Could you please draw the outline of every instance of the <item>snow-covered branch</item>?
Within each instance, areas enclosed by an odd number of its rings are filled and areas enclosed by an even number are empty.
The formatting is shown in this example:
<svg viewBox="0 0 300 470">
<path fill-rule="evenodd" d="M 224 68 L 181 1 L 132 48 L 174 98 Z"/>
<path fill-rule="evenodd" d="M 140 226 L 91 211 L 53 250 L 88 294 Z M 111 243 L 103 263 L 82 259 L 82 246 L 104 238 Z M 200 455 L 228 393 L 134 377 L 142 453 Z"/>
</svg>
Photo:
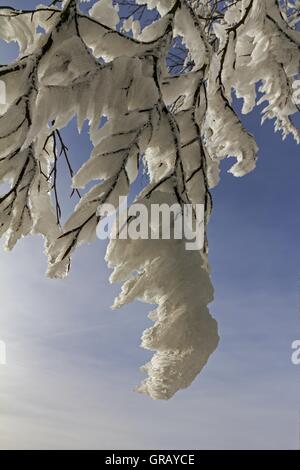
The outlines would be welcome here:
<svg viewBox="0 0 300 470">
<path fill-rule="evenodd" d="M 108 203 L 118 207 L 119 198 L 128 194 L 131 186 L 144 168 L 148 174 L 148 183 L 135 200 L 147 207 L 156 204 L 172 205 L 203 204 L 206 230 L 212 208 L 211 188 L 218 183 L 220 160 L 234 156 L 236 160 L 230 171 L 234 176 L 242 176 L 255 168 L 258 145 L 243 124 L 233 95 L 243 99 L 243 114 L 263 102 L 262 120 L 271 119 L 284 138 L 290 134 L 299 142 L 299 133 L 292 120 L 300 105 L 300 34 L 297 29 L 300 1 L 254 0 L 221 1 L 199 0 L 102 0 L 91 3 L 90 13 L 83 13 L 77 0 L 50 1 L 32 11 L 0 7 L 0 37 L 8 42 L 17 40 L 20 55 L 14 63 L 0 66 L 1 89 L 5 89 L 5 102 L 0 102 L 0 182 L 8 181 L 11 187 L 0 196 L 0 234 L 7 234 L 7 246 L 10 250 L 18 239 L 30 233 L 40 233 L 45 237 L 49 277 L 64 277 L 69 270 L 72 254 L 79 245 L 95 239 L 97 226 L 102 217 L 101 206 Z M 106 261 L 115 269 L 110 280 L 124 282 L 116 307 L 138 298 L 158 306 L 150 316 L 155 325 L 143 334 L 142 345 L 156 352 L 144 369 L 149 375 L 138 389 L 154 398 L 168 399 L 181 388 L 187 387 L 203 367 L 218 344 L 217 326 L 207 309 L 213 295 L 208 266 L 208 243 L 206 235 L 204 247 L 197 253 L 185 251 L 184 240 L 110 240 Z M 94 150 L 76 174 L 60 131 L 75 117 L 80 131 L 87 120 Z M 57 191 L 58 161 L 60 156 L 65 159 L 72 181 L 72 195 L 94 181 L 94 186 L 81 197 L 72 215 L 62 228 L 59 221 L 63 204 Z"/>
</svg>

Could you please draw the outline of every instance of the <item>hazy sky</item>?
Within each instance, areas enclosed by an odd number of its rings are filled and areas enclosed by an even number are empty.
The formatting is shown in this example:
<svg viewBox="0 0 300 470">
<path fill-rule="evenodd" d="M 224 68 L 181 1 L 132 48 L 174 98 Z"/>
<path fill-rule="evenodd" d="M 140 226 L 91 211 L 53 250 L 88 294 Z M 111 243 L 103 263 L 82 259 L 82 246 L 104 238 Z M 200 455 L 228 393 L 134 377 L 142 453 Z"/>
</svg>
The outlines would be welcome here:
<svg viewBox="0 0 300 470">
<path fill-rule="evenodd" d="M 300 159 L 299 150 L 290 137 L 283 143 L 279 134 L 274 134 L 272 123 L 261 125 L 258 112 L 242 118 L 246 126 L 255 135 L 260 148 L 257 169 L 248 176 L 238 179 L 226 173 L 229 162 L 224 163 L 221 183 L 213 192 L 214 210 L 209 229 L 210 259 L 216 298 L 209 308 L 219 324 L 220 344 L 203 371 L 189 389 L 180 392 L 168 402 L 157 402 L 132 391 L 144 376 L 138 369 L 152 354 L 138 347 L 141 332 L 151 323 L 146 316 L 151 307 L 137 302 L 118 311 L 109 310 L 119 286 L 108 284 L 109 271 L 103 259 L 106 243 L 98 241 L 93 245 L 81 248 L 74 257 L 73 268 L 67 280 L 61 281 L 48 280 L 44 276 L 46 265 L 41 238 L 22 239 L 12 254 L 0 251 L 0 339 L 7 343 L 7 366 L 0 366 L 0 448 L 85 448 L 114 449 L 135 448 L 210 449 L 299 448 L 300 366 L 291 365 L 291 342 L 300 338 L 300 297 L 299 234 Z M 73 124 L 64 132 L 74 161 L 81 161 L 88 156 L 89 146 L 85 133 L 75 144 L 75 128 Z M 27 8 L 40 3 L 32 0 L 12 1 L 4 0 L 0 4 Z M 14 48 L 5 46 L 0 42 L 0 62 L 4 63 L 14 55 Z"/>
</svg>

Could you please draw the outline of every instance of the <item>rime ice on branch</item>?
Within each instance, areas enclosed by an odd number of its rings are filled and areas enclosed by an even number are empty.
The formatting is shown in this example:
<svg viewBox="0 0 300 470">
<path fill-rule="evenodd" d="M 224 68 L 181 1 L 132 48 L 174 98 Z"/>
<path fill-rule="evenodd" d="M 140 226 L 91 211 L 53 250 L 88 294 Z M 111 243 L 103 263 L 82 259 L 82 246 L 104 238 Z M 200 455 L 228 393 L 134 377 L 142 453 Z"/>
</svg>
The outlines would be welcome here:
<svg viewBox="0 0 300 470">
<path fill-rule="evenodd" d="M 265 102 L 261 120 L 272 119 L 277 130 L 285 137 L 290 133 L 299 143 L 299 134 L 291 119 L 300 106 L 300 34 L 297 30 L 300 1 L 250 0 L 224 1 L 190 0 L 103 0 L 92 2 L 89 14 L 84 14 L 75 0 L 64 0 L 38 6 L 34 11 L 26 11 L 0 7 L 0 38 L 18 42 L 20 54 L 16 63 L 0 66 L 0 79 L 6 94 L 5 103 L 0 102 L 0 179 L 10 183 L 10 189 L 0 196 L 0 230 L 7 235 L 6 248 L 11 249 L 20 238 L 33 232 L 45 236 L 50 277 L 64 277 L 69 271 L 72 253 L 81 244 L 95 239 L 101 203 L 117 204 L 120 196 L 126 196 L 141 167 L 147 167 L 150 182 L 136 198 L 147 205 L 154 203 L 204 204 L 206 225 L 212 208 L 210 189 L 218 183 L 220 161 L 230 155 L 237 159 L 230 171 L 236 176 L 242 176 L 255 168 L 257 149 L 255 140 L 244 127 L 234 108 L 232 93 L 243 99 L 243 113 L 248 113 L 259 103 Z M 210 315 L 207 306 L 212 300 L 213 292 L 208 272 L 207 239 L 203 250 L 197 254 L 186 251 L 182 240 L 110 240 L 106 259 L 114 270 L 110 280 L 124 282 L 121 294 L 116 300 L 115 307 L 138 298 L 158 306 L 149 316 L 155 324 L 143 333 L 142 346 L 156 352 L 144 369 L 148 376 L 138 389 L 156 399 L 168 399 L 179 389 L 189 386 L 218 345 L 217 325 Z M 75 176 L 60 131 L 75 115 L 79 130 L 87 120 L 94 151 Z M 71 174 L 73 190 L 77 192 L 92 180 L 95 185 L 80 198 L 73 214 L 62 228 L 60 222 L 61 210 L 57 188 L 57 158 L 65 156 Z M 104 115 L 107 123 L 99 126 Z"/>
</svg>

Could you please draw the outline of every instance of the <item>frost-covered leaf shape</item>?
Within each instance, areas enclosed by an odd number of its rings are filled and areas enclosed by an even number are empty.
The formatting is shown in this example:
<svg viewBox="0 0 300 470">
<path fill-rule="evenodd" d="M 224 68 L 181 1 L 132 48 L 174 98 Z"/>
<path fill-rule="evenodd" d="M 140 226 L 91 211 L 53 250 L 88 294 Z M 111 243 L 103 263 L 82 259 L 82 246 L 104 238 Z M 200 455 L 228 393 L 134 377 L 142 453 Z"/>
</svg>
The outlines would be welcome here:
<svg viewBox="0 0 300 470">
<path fill-rule="evenodd" d="M 188 387 L 205 365 L 208 359 L 217 347 L 219 340 L 216 321 L 211 317 L 207 306 L 213 299 L 213 291 L 209 274 L 203 265 L 203 259 L 200 252 L 186 251 L 185 240 L 123 240 L 117 239 L 110 241 L 106 256 L 109 266 L 114 268 L 111 278 L 111 282 L 124 281 L 121 294 L 115 301 L 114 309 L 132 301 L 136 298 L 151 304 L 157 304 L 157 308 L 150 313 L 149 318 L 155 323 L 142 334 L 142 347 L 155 351 L 153 358 L 141 369 L 149 375 L 137 389 L 155 399 L 169 399 L 180 389 Z M 170 206 L 176 202 L 175 194 L 158 191 L 151 192 L 151 197 L 139 198 L 139 202 L 150 208 L 152 204 L 166 204 Z"/>
</svg>

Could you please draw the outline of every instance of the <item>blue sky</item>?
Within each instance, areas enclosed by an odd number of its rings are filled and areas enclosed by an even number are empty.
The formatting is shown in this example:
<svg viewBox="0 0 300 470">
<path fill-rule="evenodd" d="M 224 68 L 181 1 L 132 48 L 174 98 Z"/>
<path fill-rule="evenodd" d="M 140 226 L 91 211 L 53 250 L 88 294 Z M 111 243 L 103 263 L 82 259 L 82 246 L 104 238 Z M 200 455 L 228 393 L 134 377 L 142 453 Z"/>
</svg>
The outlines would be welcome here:
<svg viewBox="0 0 300 470">
<path fill-rule="evenodd" d="M 0 448 L 97 448 L 248 449 L 299 449 L 300 367 L 291 364 L 291 342 L 300 338 L 300 279 L 299 248 L 300 222 L 299 218 L 300 174 L 299 147 L 289 138 L 283 143 L 279 134 L 274 134 L 271 121 L 261 127 L 258 111 L 242 118 L 246 126 L 255 136 L 260 148 L 257 169 L 246 177 L 236 178 L 226 172 L 231 162 L 224 162 L 220 185 L 213 191 L 214 209 L 209 228 L 210 261 L 216 298 L 209 308 L 219 324 L 220 344 L 203 371 L 188 390 L 180 392 L 169 402 L 158 402 L 133 392 L 134 386 L 140 382 L 142 375 L 138 368 L 150 357 L 150 353 L 138 347 L 141 333 L 150 323 L 146 317 L 150 307 L 137 302 L 118 311 L 111 311 L 110 306 L 120 287 L 108 283 L 109 272 L 104 260 L 105 242 L 98 241 L 94 244 L 80 249 L 74 257 L 73 268 L 68 279 L 61 281 L 48 280 L 44 276 L 46 265 L 41 238 L 35 237 L 22 240 L 11 254 L 0 250 L 0 339 L 7 342 L 7 366 L 0 366 Z M 85 133 L 75 142 L 75 127 L 72 123 L 65 132 L 66 141 L 69 145 L 73 161 L 81 161 L 88 156 L 89 142 Z M 4 63 L 14 55 L 14 48 L 0 43 L 0 62 Z M 7 1 L 0 4 L 27 8 L 40 3 L 32 0 Z"/>
</svg>

